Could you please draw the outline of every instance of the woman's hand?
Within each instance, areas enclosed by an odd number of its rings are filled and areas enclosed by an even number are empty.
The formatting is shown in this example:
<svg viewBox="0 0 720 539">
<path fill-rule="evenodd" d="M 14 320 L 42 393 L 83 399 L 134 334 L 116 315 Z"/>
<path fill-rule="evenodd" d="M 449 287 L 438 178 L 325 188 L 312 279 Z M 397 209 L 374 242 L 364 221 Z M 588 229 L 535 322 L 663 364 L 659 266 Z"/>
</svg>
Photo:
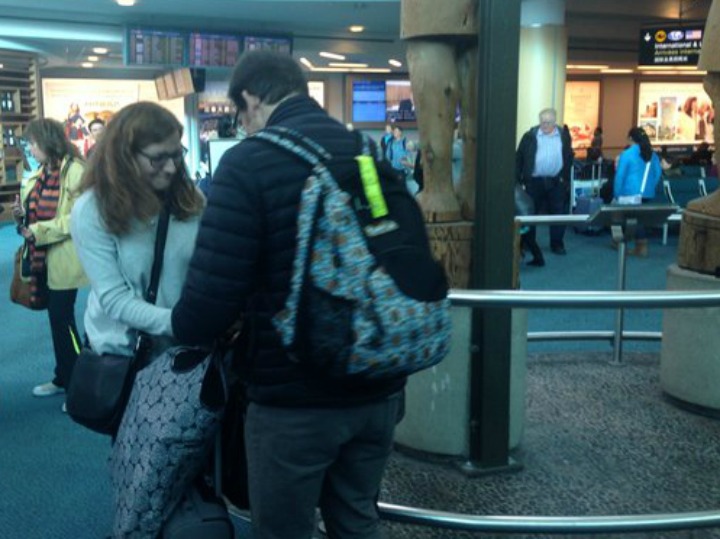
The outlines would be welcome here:
<svg viewBox="0 0 720 539">
<path fill-rule="evenodd" d="M 19 195 L 16 195 L 14 202 L 12 204 L 12 210 L 13 216 L 17 224 L 21 224 L 25 216 L 25 211 Z"/>
<path fill-rule="evenodd" d="M 24 226 L 18 226 L 17 229 L 18 233 L 27 241 L 31 243 L 35 241 L 35 237 L 33 233 L 28 227 Z"/>
</svg>

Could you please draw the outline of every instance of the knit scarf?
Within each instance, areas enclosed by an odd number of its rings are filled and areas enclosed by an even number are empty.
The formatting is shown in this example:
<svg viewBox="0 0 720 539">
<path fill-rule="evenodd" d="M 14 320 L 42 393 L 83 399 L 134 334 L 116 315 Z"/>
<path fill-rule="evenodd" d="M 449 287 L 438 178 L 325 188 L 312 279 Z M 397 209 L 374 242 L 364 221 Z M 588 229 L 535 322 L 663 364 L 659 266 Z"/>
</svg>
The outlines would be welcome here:
<svg viewBox="0 0 720 539">
<path fill-rule="evenodd" d="M 27 224 L 53 219 L 56 214 L 60 193 L 60 168 L 58 164 L 45 164 L 42 169 L 41 173 L 33 189 L 28 198 L 27 217 Z M 36 243 L 28 243 L 29 252 L 31 279 L 32 302 L 47 294 L 47 247 L 34 245 Z"/>
</svg>

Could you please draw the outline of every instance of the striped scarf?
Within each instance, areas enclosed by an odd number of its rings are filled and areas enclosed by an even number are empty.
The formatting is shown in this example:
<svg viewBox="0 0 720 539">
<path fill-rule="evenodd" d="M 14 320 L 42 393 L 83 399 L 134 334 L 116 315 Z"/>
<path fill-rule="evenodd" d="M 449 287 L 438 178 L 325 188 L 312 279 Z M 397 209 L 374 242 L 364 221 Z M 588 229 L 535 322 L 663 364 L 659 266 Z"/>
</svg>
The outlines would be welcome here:
<svg viewBox="0 0 720 539">
<path fill-rule="evenodd" d="M 60 193 L 60 169 L 58 164 L 46 164 L 42 169 L 41 173 L 33 189 L 28 198 L 27 215 L 27 224 L 53 219 L 56 214 Z M 29 249 L 31 280 L 31 293 L 33 298 L 45 295 L 47 287 L 47 246 L 37 246 L 33 243 L 29 243 Z"/>
</svg>

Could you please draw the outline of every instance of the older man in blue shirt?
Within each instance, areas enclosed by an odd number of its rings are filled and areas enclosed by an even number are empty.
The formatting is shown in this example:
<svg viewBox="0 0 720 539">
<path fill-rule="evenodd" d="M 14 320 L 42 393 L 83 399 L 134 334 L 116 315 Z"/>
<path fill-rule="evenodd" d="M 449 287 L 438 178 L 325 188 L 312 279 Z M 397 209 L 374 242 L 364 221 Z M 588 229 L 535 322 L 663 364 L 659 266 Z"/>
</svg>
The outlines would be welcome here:
<svg viewBox="0 0 720 539">
<path fill-rule="evenodd" d="M 556 110 L 548 108 L 541 111 L 539 117 L 540 123 L 525 133 L 521 140 L 516 153 L 516 178 L 524 187 L 534 202 L 536 214 L 560 215 L 568 213 L 570 181 L 570 172 L 574 155 L 569 132 L 556 123 Z M 566 226 L 555 225 L 550 227 L 550 245 L 552 253 L 566 255 L 563 239 Z M 542 252 L 538 247 L 530 264 L 540 266 L 544 265 Z M 527 237 L 531 244 L 535 242 L 535 227 L 531 227 Z"/>
</svg>

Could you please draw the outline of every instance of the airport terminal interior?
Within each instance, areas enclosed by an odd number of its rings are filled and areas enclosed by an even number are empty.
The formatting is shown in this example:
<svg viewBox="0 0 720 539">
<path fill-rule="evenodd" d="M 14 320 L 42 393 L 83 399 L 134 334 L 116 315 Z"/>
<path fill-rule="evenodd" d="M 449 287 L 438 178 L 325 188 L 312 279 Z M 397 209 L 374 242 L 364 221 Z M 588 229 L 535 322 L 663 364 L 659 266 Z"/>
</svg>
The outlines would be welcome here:
<svg viewBox="0 0 720 539">
<path fill-rule="evenodd" d="M 434 0 L 440 15 L 456 4 L 477 9 L 478 23 L 472 35 L 433 35 L 430 42 L 475 44 L 476 116 L 453 103 L 460 147 L 444 184 L 475 208 L 468 213 L 425 212 L 434 252 L 443 259 L 451 281 L 453 332 L 450 354 L 440 365 L 411 376 L 405 392 L 406 407 L 378 496 L 385 538 L 579 538 L 720 539 L 720 390 L 719 334 L 720 215 L 698 209 L 698 199 L 711 200 L 719 185 L 713 127 L 720 53 L 720 7 L 706 0 Z M 185 166 L 201 190 L 212 189 L 212 177 L 224 153 L 244 138 L 233 126 L 236 110 L 227 93 L 232 69 L 245 50 L 268 49 L 290 54 L 303 66 L 311 96 L 336 120 L 381 142 L 386 126 L 402 128 L 406 185 L 413 195 L 418 192 L 416 154 L 426 141 L 416 103 L 435 85 L 414 83 L 408 52 L 417 42 L 408 22 L 412 2 L 430 6 L 429 0 L 357 1 L 233 0 L 0 0 L 0 208 L 0 284 L 9 290 L 21 237 L 17 235 L 11 208 L 23 182 L 37 167 L 22 132 L 34 118 L 54 118 L 84 156 L 95 142 L 89 124 L 97 118 L 107 123 L 126 104 L 150 100 L 168 109 L 184 126 Z M 108 462 L 110 439 L 81 427 L 62 412 L 63 395 L 39 398 L 31 393 L 53 366 L 53 345 L 46 315 L 7 301 L 0 302 L 4 351 L 0 356 L 0 539 L 97 539 L 110 535 L 113 509 Z M 574 151 L 566 204 L 561 214 L 517 216 L 512 199 L 518 143 L 545 109 L 555 109 L 558 126 L 566 127 Z M 638 210 L 614 204 L 612 187 L 619 156 L 628 146 L 628 131 L 639 126 L 662 161 L 662 174 L 654 193 Z M 253 538 L 248 511 L 229 508 L 238 538 Z M 535 224 L 543 265 L 519 237 Z M 81 289 L 75 306 L 81 335 L 88 289 Z M 468 165 L 474 161 L 471 194 L 460 194 Z M 550 226 L 565 228 L 563 250 L 558 250 Z M 462 144 L 471 132 L 477 150 L 463 155 Z M 645 225 L 647 240 L 632 241 L 638 225 Z"/>
</svg>

